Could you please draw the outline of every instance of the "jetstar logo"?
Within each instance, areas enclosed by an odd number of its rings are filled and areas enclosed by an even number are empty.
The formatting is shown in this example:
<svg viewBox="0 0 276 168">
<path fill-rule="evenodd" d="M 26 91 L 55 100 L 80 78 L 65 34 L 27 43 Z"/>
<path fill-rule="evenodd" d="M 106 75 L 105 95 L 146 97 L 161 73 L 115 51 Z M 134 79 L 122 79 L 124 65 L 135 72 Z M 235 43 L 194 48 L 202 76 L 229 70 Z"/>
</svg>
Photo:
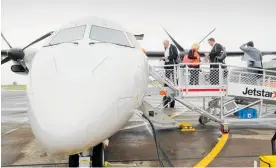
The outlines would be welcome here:
<svg viewBox="0 0 276 168">
<path fill-rule="evenodd" d="M 250 89 L 247 87 L 246 86 L 246 90 L 242 92 L 244 95 L 256 96 L 260 97 L 269 98 L 276 98 L 276 91 L 272 92 L 268 91 L 263 90 L 265 89 L 259 90 L 255 88 L 254 89 Z"/>
</svg>

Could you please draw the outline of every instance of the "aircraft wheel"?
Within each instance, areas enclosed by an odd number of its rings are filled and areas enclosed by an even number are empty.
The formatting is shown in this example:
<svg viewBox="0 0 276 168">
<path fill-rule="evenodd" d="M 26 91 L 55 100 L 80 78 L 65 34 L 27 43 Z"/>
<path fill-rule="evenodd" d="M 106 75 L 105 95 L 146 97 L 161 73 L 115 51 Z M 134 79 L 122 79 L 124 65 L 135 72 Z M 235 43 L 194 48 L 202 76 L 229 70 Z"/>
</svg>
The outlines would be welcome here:
<svg viewBox="0 0 276 168">
<path fill-rule="evenodd" d="M 77 154 L 73 155 L 70 155 L 69 158 L 69 167 L 79 167 L 79 155 Z"/>
<path fill-rule="evenodd" d="M 173 100 L 170 104 L 170 108 L 174 108 L 175 106 L 175 100 Z"/>
<path fill-rule="evenodd" d="M 205 123 L 203 121 L 203 116 L 200 116 L 198 120 L 201 125 L 205 125 Z"/>
<path fill-rule="evenodd" d="M 101 143 L 99 144 L 93 148 L 92 164 L 92 167 L 104 167 L 105 158 L 104 157 L 104 145 L 105 144 Z"/>
<path fill-rule="evenodd" d="M 222 134 L 226 134 L 230 132 L 230 128 L 229 130 L 228 126 L 224 125 L 226 126 L 222 125 L 220 126 L 220 130 Z"/>
</svg>

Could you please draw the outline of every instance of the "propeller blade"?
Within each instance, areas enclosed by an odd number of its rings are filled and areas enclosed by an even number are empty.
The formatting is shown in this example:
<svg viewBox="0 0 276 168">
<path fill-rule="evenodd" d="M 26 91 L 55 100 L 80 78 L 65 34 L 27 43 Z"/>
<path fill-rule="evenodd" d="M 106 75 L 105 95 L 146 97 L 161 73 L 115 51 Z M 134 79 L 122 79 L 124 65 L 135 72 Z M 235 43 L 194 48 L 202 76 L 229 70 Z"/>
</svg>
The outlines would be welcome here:
<svg viewBox="0 0 276 168">
<path fill-rule="evenodd" d="M 7 62 L 11 60 L 11 58 L 9 57 L 7 57 L 2 60 L 1 61 L 1 65 L 6 63 Z"/>
<path fill-rule="evenodd" d="M 25 69 L 25 72 L 28 73 L 29 71 L 24 61 L 22 60 L 17 60 L 17 62 L 19 62 L 21 66 Z"/>
<path fill-rule="evenodd" d="M 216 28 L 214 29 L 202 39 L 199 43 L 199 44 L 204 40 L 212 33 L 216 30 Z"/>
<path fill-rule="evenodd" d="M 184 52 L 185 50 L 184 51 L 183 47 L 180 46 L 176 41 L 177 40 L 173 40 L 175 39 L 171 36 L 170 35 L 163 27 L 164 30 L 173 42 L 175 44 L 179 51 Z"/>
<path fill-rule="evenodd" d="M 53 32 L 54 31 L 50 32 L 44 35 L 31 43 L 22 49 L 23 50 L 24 50 L 30 46 L 48 37 L 53 33 Z"/>
<path fill-rule="evenodd" d="M 8 45 L 11 49 L 12 47 L 11 46 L 4 36 L 2 32 L 1 31 L 1 35 L 4 40 Z"/>
<path fill-rule="evenodd" d="M 8 56 L 8 50 L 1 50 L 1 56 Z"/>
</svg>

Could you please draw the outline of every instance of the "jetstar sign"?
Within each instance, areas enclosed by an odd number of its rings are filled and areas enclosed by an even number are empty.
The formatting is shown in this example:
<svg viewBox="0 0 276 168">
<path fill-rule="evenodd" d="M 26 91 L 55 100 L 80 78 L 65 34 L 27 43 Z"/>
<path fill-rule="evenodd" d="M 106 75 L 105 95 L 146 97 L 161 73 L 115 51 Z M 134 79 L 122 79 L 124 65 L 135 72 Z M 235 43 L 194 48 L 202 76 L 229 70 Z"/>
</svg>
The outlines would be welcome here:
<svg viewBox="0 0 276 168">
<path fill-rule="evenodd" d="M 276 91 L 272 92 L 264 90 L 265 89 L 260 90 L 255 88 L 253 89 L 249 89 L 247 86 L 245 90 L 245 91 L 242 92 L 244 96 L 245 95 L 254 96 L 268 98 L 276 98 Z"/>
</svg>

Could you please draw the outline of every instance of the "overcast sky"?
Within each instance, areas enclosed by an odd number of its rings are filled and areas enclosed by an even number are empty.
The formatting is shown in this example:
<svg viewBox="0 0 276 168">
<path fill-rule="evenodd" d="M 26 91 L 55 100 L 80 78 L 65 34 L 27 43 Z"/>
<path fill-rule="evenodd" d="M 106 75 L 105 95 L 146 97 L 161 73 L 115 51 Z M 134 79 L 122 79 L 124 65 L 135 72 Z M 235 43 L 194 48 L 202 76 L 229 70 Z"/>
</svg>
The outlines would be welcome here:
<svg viewBox="0 0 276 168">
<path fill-rule="evenodd" d="M 144 33 L 145 37 L 141 44 L 146 50 L 163 50 L 162 40 L 168 37 L 160 28 L 161 25 L 166 28 L 179 43 L 185 48 L 189 48 L 193 42 L 199 41 L 210 31 L 215 28 L 217 29 L 212 35 L 218 42 L 226 46 L 227 51 L 239 51 L 239 46 L 244 43 L 250 40 L 254 41 L 256 46 L 261 50 L 276 50 L 276 45 L 275 41 L 276 37 L 276 12 L 275 8 L 276 4 L 276 0 L 173 0 L 168 1 L 158 0 L 62 0 L 2 0 L 1 21 L 1 29 L 5 36 L 13 47 L 22 47 L 26 45 L 42 35 L 50 31 L 59 28 L 63 24 L 80 17 L 91 15 L 111 19 L 119 23 L 133 33 Z M 21 83 L 26 83 L 26 77 L 16 75 L 10 72 L 10 64 L 6 64 L 1 67 L 2 84 L 8 84 L 14 81 Z M 205 40 L 201 46 L 201 50 L 210 50 L 210 47 Z M 229 59 L 229 64 L 240 63 L 240 59 Z M 1 48 L 7 48 L 7 45 L 1 39 Z M 35 48 L 40 47 L 41 43 L 33 46 Z"/>
</svg>

